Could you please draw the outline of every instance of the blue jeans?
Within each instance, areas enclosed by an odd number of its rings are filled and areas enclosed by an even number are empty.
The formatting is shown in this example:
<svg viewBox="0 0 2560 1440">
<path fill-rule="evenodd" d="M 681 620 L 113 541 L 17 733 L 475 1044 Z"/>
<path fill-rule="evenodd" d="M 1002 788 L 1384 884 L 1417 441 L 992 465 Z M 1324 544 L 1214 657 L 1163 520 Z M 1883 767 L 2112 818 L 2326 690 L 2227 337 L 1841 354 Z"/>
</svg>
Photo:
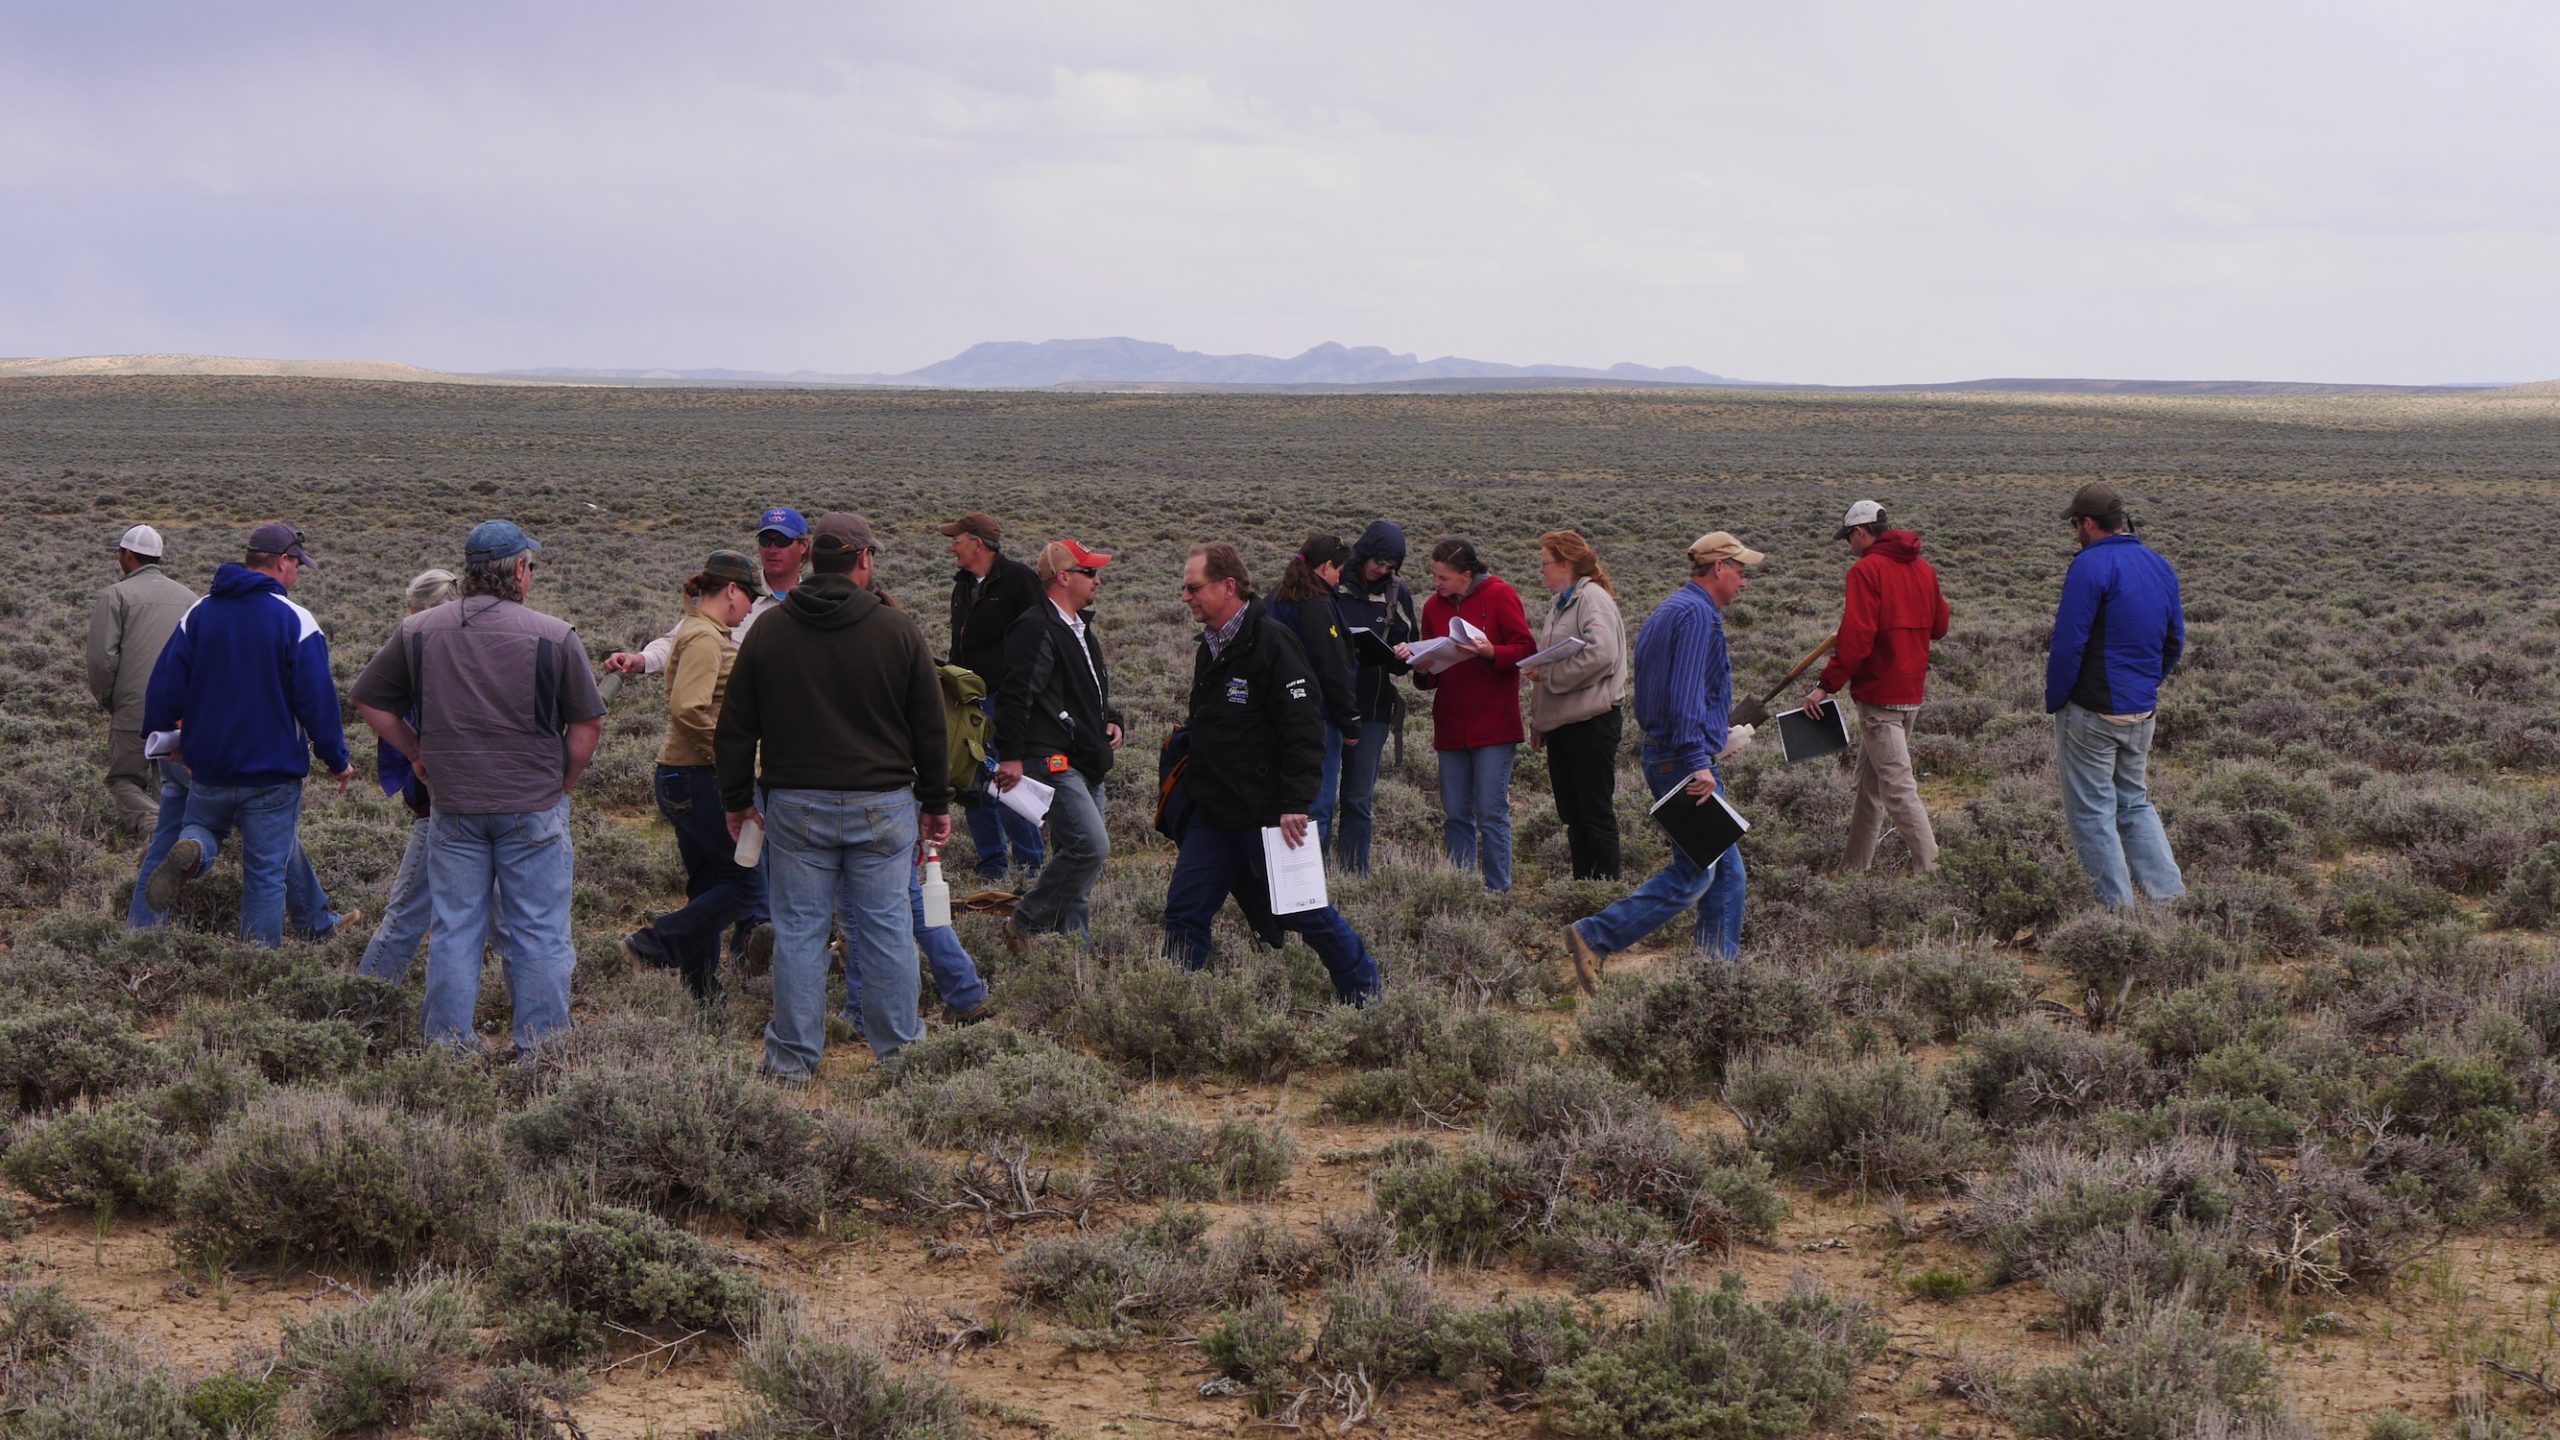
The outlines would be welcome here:
<svg viewBox="0 0 2560 1440">
<path fill-rule="evenodd" d="M 175 762 L 158 760 L 159 800 L 155 829 L 147 845 L 128 906 L 127 925 L 135 929 L 160 928 L 166 924 L 167 915 L 148 906 L 146 891 L 148 879 L 181 838 L 190 786 L 189 772 Z M 317 939 L 332 938 L 342 918 L 329 908 L 328 900 L 297 837 L 287 868 L 285 900 L 286 921 L 297 935 Z M 211 870 L 221 835 L 217 835 L 217 845 L 204 849 L 195 876 L 201 876 Z"/>
<path fill-rule="evenodd" d="M 2057 752 L 2067 822 L 2080 861 L 2103 904 L 2116 908 L 2133 904 L 2135 887 L 2154 900 L 2167 900 L 2183 895 L 2186 889 L 2161 822 L 2147 792 L 2147 761 L 2157 717 L 2148 717 L 2134 725 L 2120 726 L 2076 704 L 2068 704 L 2055 715 Z"/>
<path fill-rule="evenodd" d="M 766 790 L 763 802 L 775 947 L 772 965 L 773 1012 L 765 1034 L 763 1067 L 791 1080 L 813 1075 L 823 1054 L 830 922 L 842 917 L 849 961 L 859 969 L 861 1026 L 875 1054 L 885 1060 L 922 1037 L 911 884 L 918 833 L 917 805 L 912 789 L 860 792 L 778 788 Z"/>
<path fill-rule="evenodd" d="M 493 928 L 503 941 L 502 961 L 512 1008 L 514 1044 L 524 1050 L 569 1025 L 569 997 L 575 957 L 569 921 L 575 862 L 567 827 L 569 804 L 565 793 L 544 809 L 522 813 L 455 814 L 439 811 L 426 820 L 432 919 L 421 1030 L 428 1042 L 475 1045 L 474 1023 L 485 953 Z"/>
<path fill-rule="evenodd" d="M 1337 809 L 1339 781 L 1344 757 L 1346 732 L 1329 722 L 1324 725 L 1324 745 L 1318 793 L 1308 813 L 1317 830 L 1319 843 L 1330 855 L 1334 820 Z"/>
<path fill-rule="evenodd" d="M 1055 793 L 1047 818 L 1052 845 L 1046 866 L 1028 892 L 1017 903 L 1011 923 L 1024 934 L 1090 932 L 1090 897 L 1110 852 L 1105 824 L 1103 786 L 1072 769 L 1042 778 L 1054 785 Z"/>
<path fill-rule="evenodd" d="M 1460 869 L 1479 867 L 1487 888 L 1499 893 L 1511 888 L 1512 848 L 1508 790 L 1517 750 L 1516 744 L 1501 744 L 1438 752 L 1439 783 L 1444 812 L 1444 848 L 1450 863 Z"/>
<path fill-rule="evenodd" d="M 629 943 L 645 957 L 677 966 L 695 997 L 706 998 L 716 986 L 722 935 L 750 913 L 761 893 L 755 870 L 737 865 L 713 766 L 680 767 L 660 765 L 655 772 L 655 795 L 659 813 L 673 827 L 686 876 L 687 905 L 659 917 L 630 937 Z"/>
<path fill-rule="evenodd" d="M 916 947 L 922 951 L 942 1003 L 951 1012 L 964 1013 L 977 1007 L 987 996 L 987 986 L 952 926 L 927 928 L 924 917 L 921 866 L 909 864 L 909 907 Z M 861 1024 L 862 961 L 849 959 L 846 972 L 846 995 L 842 1014 L 852 1023 Z M 850 884 L 839 884 L 838 905 L 849 912 L 852 892 Z"/>
<path fill-rule="evenodd" d="M 218 786 L 197 782 L 189 787 L 180 839 L 197 841 L 207 859 L 217 851 L 225 834 L 237 827 L 241 837 L 242 892 L 239 931 L 241 938 L 274 949 L 282 944 L 289 873 L 298 850 L 296 835 L 302 796 L 302 782 L 257 786 Z"/>
<path fill-rule="evenodd" d="M 1747 877 L 1738 846 L 1728 848 L 1710 867 L 1700 868 L 1675 846 L 1671 847 L 1671 863 L 1641 884 L 1635 892 L 1573 926 L 1587 942 L 1604 955 L 1626 950 L 1693 905 L 1698 912 L 1693 937 L 1696 948 L 1730 958 L 1739 952 Z M 1642 770 L 1649 792 L 1656 799 L 1688 782 L 1691 774 L 1671 755 L 1646 745 L 1641 752 Z"/>
<path fill-rule="evenodd" d="M 1359 745 L 1348 747 L 1340 756 L 1339 789 L 1336 834 L 1324 838 L 1331 856 L 1339 861 L 1342 871 L 1353 878 L 1366 877 L 1370 870 L 1370 856 L 1374 830 L 1374 799 L 1391 728 L 1385 721 L 1362 722 Z"/>
<path fill-rule="evenodd" d="M 1168 953 L 1189 969 L 1205 968 L 1213 954 L 1212 923 L 1231 892 L 1246 884 L 1268 890 L 1259 828 L 1225 828 L 1196 815 L 1186 828 L 1166 894 L 1164 921 Z M 1360 1005 L 1378 993 L 1381 982 L 1377 965 L 1361 938 L 1336 908 L 1327 906 L 1277 917 L 1278 926 L 1305 938 L 1331 976 L 1339 1000 Z"/>
<path fill-rule="evenodd" d="M 996 883 L 1004 880 L 1010 867 L 1035 872 L 1045 861 L 1040 827 L 997 801 L 990 783 L 983 805 L 964 809 L 965 824 L 976 849 L 976 871 L 982 879 Z M 989 717 L 995 716 L 998 699 L 991 693 L 983 703 Z"/>
<path fill-rule="evenodd" d="M 426 820 L 414 821 L 379 924 L 359 964 L 359 973 L 395 983 L 405 982 L 428 933 L 433 917 L 429 864 L 430 847 Z M 495 911 L 492 947 L 503 957 L 519 953 L 506 934 L 503 908 Z"/>
</svg>

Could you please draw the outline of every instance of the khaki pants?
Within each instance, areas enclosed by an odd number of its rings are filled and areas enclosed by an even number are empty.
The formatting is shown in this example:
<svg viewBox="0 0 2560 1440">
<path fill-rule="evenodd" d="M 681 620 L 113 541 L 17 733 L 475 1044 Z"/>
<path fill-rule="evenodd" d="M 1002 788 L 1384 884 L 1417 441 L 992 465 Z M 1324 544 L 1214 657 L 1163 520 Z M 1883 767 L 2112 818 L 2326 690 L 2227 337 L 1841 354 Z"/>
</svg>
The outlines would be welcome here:
<svg viewBox="0 0 2560 1440">
<path fill-rule="evenodd" d="M 127 831 L 148 836 L 157 825 L 159 784 L 152 765 L 144 756 L 144 740 L 139 731 L 110 728 L 106 780 L 116 819 Z"/>
<path fill-rule="evenodd" d="M 1884 819 L 1888 816 L 1904 841 L 1916 871 L 1924 874 L 1935 868 L 1939 854 L 1931 823 L 1919 793 L 1910 755 L 1909 733 L 1918 712 L 1860 705 L 1857 710 L 1860 741 L 1856 771 L 1856 792 L 1842 865 L 1845 872 L 1865 871 L 1872 866 Z"/>
</svg>

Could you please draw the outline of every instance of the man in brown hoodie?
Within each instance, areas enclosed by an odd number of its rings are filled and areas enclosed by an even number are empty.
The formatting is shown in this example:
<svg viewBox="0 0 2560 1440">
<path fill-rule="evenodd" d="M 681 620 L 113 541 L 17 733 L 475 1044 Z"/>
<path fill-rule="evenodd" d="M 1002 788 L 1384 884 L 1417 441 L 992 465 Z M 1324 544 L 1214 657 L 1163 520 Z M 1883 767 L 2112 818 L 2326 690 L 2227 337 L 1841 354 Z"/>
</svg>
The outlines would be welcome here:
<svg viewBox="0 0 2560 1440">
<path fill-rule="evenodd" d="M 828 932 L 842 894 L 849 952 L 860 966 L 865 1038 L 883 1060 L 921 1038 L 920 983 L 907 882 L 923 841 L 947 841 L 951 795 L 941 689 L 930 648 L 915 621 L 870 592 L 876 543 L 864 517 L 839 512 L 822 517 L 812 529 L 812 576 L 748 634 L 735 658 L 715 735 L 715 765 L 733 839 L 751 819 L 764 825 L 770 850 L 768 900 L 775 931 L 773 1013 L 765 1037 L 764 1069 L 784 1082 L 808 1081 L 824 1053 Z"/>
</svg>

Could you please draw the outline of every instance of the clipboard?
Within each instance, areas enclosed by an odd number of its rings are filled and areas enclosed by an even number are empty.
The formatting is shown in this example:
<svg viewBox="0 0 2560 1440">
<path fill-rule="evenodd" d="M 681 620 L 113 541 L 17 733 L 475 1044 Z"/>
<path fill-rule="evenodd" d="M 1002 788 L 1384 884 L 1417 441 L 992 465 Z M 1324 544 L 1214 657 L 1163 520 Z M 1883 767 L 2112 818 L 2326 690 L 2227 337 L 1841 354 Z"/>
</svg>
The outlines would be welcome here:
<svg viewBox="0 0 2560 1440">
<path fill-rule="evenodd" d="M 1376 631 L 1366 629 L 1349 630 L 1356 657 L 1361 665 L 1383 667 L 1393 671 L 1404 664 L 1395 654 L 1393 647 L 1387 644 Z"/>
<path fill-rule="evenodd" d="M 1801 707 L 1775 715 L 1783 757 L 1788 764 L 1846 752 L 1851 745 L 1842 704 L 1836 698 L 1826 702 L 1821 718 L 1807 718 Z"/>
<path fill-rule="evenodd" d="M 1648 812 L 1680 852 L 1694 864 L 1709 869 L 1751 828 L 1748 821 L 1725 800 L 1721 787 L 1702 802 L 1690 797 L 1684 776 L 1683 783 L 1657 800 Z"/>
</svg>

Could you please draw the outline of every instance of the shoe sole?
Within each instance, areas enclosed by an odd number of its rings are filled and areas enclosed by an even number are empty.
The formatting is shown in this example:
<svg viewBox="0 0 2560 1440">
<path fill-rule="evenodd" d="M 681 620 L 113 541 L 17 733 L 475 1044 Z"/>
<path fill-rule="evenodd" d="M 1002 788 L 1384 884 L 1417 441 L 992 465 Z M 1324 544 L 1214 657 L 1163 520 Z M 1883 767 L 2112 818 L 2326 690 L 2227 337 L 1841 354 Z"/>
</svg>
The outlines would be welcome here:
<svg viewBox="0 0 2560 1440">
<path fill-rule="evenodd" d="M 183 839 L 177 842 L 148 879 L 146 885 L 146 902 L 151 910 L 163 912 L 169 910 L 203 861 L 201 843 L 190 839 Z"/>
<path fill-rule="evenodd" d="M 1568 949 L 1581 988 L 1586 995 L 1596 995 L 1597 982 L 1606 960 L 1572 927 L 1568 925 Z"/>
</svg>

